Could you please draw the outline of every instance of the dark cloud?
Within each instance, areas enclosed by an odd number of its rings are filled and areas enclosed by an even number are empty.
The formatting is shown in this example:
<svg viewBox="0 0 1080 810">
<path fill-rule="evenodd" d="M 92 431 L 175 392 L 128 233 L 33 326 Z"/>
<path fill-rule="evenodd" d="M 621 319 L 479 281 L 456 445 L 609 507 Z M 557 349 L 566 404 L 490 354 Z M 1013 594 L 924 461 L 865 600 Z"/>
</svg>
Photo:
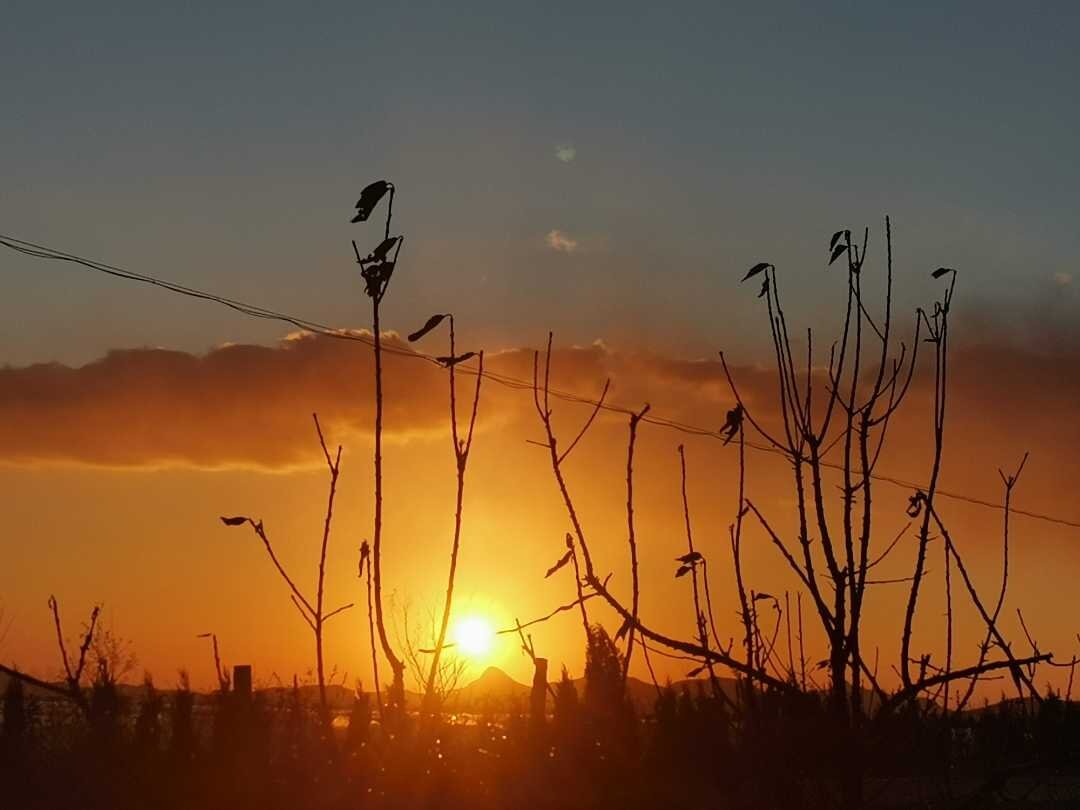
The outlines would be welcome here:
<svg viewBox="0 0 1080 810">
<path fill-rule="evenodd" d="M 317 411 L 335 442 L 370 433 L 374 415 L 371 348 L 367 344 L 305 334 L 286 338 L 274 346 L 226 345 L 201 356 L 159 349 L 118 350 L 78 369 L 53 363 L 0 369 L 0 460 L 13 464 L 69 463 L 111 466 L 249 466 L 283 468 L 321 463 L 309 416 Z M 1023 444 L 1051 459 L 1063 455 L 1062 447 L 1079 447 L 1080 353 L 1070 341 L 1053 352 L 1021 346 L 980 345 L 957 348 L 952 358 L 950 429 L 957 436 L 952 448 L 977 441 L 980 456 L 1005 465 Z M 684 360 L 646 352 L 613 351 L 599 342 L 591 346 L 556 349 L 553 356 L 552 387 L 580 396 L 597 397 L 605 379 L 611 379 L 610 404 L 636 409 L 649 402 L 657 416 L 712 429 L 719 428 L 733 399 L 719 358 Z M 445 434 L 447 421 L 446 372 L 410 354 L 409 345 L 388 334 L 385 367 L 386 432 L 391 442 Z M 535 420 L 531 393 L 488 381 L 484 385 L 479 426 L 485 432 L 534 436 Z M 761 366 L 732 367 L 742 397 L 763 424 L 776 424 L 776 373 Z M 928 358 L 924 356 L 905 418 L 895 424 L 899 439 L 908 449 L 921 448 L 919 437 L 926 438 Z M 516 348 L 488 355 L 486 367 L 492 372 L 531 382 L 535 352 Z M 574 406 L 558 403 L 558 412 L 569 415 Z M 471 386 L 474 378 L 461 374 L 460 385 Z M 917 456 L 911 452 L 912 472 L 919 469 Z"/>
<path fill-rule="evenodd" d="M 159 349 L 118 350 L 77 369 L 52 363 L 0 370 L 0 457 L 9 462 L 76 462 L 117 466 L 171 464 L 204 466 L 247 465 L 278 467 L 309 463 L 318 457 L 309 414 L 317 411 L 326 425 L 339 429 L 362 429 L 374 418 L 371 391 L 373 352 L 363 343 L 306 335 L 284 339 L 276 346 L 226 345 L 201 356 Z M 391 432 L 432 430 L 443 416 L 435 388 L 441 378 L 430 364 L 399 356 L 387 356 L 387 423 Z M 388 344 L 400 349 L 400 342 L 391 337 Z"/>
<path fill-rule="evenodd" d="M 71 462 L 110 466 L 185 465 L 205 467 L 248 465 L 279 468 L 319 462 L 309 415 L 315 411 L 330 429 L 346 434 L 369 433 L 374 417 L 372 349 L 367 344 L 305 334 L 287 337 L 275 346 L 225 345 L 202 355 L 150 348 L 112 351 L 101 359 L 78 368 L 49 363 L 0 370 L 0 459 L 9 463 Z M 580 395 L 596 395 L 605 376 L 615 379 L 613 391 L 627 404 L 635 404 L 651 392 L 658 377 L 666 380 L 659 400 L 676 409 L 690 400 L 675 379 L 682 373 L 659 358 L 622 356 L 597 346 L 556 350 L 552 386 Z M 387 438 L 399 440 L 445 430 L 447 415 L 446 375 L 439 368 L 418 358 L 395 335 L 387 335 L 384 367 Z M 484 391 L 482 429 L 488 430 L 531 412 L 531 393 L 488 383 Z M 515 349 L 490 356 L 488 369 L 532 381 L 533 352 Z M 472 378 L 462 374 L 461 385 L 471 385 Z M 697 375 L 684 375 L 683 388 Z"/>
</svg>

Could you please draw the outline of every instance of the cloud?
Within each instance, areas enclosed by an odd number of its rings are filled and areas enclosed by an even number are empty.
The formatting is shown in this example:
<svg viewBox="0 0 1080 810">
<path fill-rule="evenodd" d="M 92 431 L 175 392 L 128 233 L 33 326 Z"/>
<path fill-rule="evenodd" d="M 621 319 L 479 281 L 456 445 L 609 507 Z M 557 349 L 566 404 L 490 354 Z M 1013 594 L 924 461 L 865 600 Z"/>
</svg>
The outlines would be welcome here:
<svg viewBox="0 0 1080 810">
<path fill-rule="evenodd" d="M 557 229 L 552 229 L 545 237 L 546 244 L 551 248 L 559 252 L 572 253 L 578 248 L 578 241 L 571 238 L 563 232 Z"/>
<path fill-rule="evenodd" d="M 312 463 L 316 449 L 310 414 L 317 411 L 328 431 L 367 432 L 373 416 L 371 385 L 373 354 L 368 344 L 302 334 L 290 336 L 274 346 L 223 345 L 202 356 L 156 348 L 116 350 L 85 366 L 73 368 L 53 363 L 0 370 L 0 460 L 17 463 L 70 462 L 117 466 L 176 465 L 208 467 L 250 465 L 278 468 Z M 391 433 L 437 430 L 446 410 L 437 394 L 443 374 L 427 363 L 408 357 L 408 348 L 392 334 L 386 345 L 406 353 L 387 355 L 387 426 Z"/>
<path fill-rule="evenodd" d="M 269 346 L 227 344 L 200 355 L 155 348 L 115 350 L 81 368 L 54 363 L 0 368 L 0 462 L 19 465 L 76 464 L 115 467 L 245 467 L 284 469 L 322 464 L 310 417 L 317 412 L 330 442 L 351 445 L 368 439 L 374 418 L 372 349 L 368 344 L 299 332 Z M 719 364 L 682 361 L 634 352 L 613 352 L 600 343 L 554 350 L 551 386 L 578 396 L 596 397 L 606 378 L 613 380 L 609 401 L 629 407 L 648 401 L 675 418 L 713 423 L 730 403 Z M 388 441 L 443 440 L 447 431 L 447 379 L 445 371 L 421 359 L 397 336 L 389 332 L 383 340 L 390 352 L 384 355 L 385 428 Z M 486 381 L 483 388 L 479 431 L 530 433 L 535 429 L 531 392 Z M 532 380 L 534 352 L 531 348 L 489 352 L 486 369 L 526 381 Z M 748 370 L 744 396 L 759 398 L 757 376 L 771 384 L 771 375 Z M 459 385 L 471 387 L 473 378 L 459 374 Z M 569 413 L 584 406 L 564 403 L 559 408 Z"/>
<path fill-rule="evenodd" d="M 225 345 L 201 355 L 152 348 L 116 350 L 80 368 L 54 364 L 0 368 L 0 462 L 17 465 L 70 464 L 136 468 L 172 467 L 289 469 L 323 464 L 310 419 L 317 411 L 329 441 L 355 449 L 369 441 L 374 415 L 371 347 L 365 343 L 297 333 L 271 346 Z M 950 363 L 949 469 L 978 477 L 1030 449 L 1041 467 L 1080 472 L 1068 449 L 1080 445 L 1080 424 L 1075 419 L 1075 402 L 1080 401 L 1080 343 L 1065 337 L 1036 346 L 1001 339 L 979 346 L 957 346 Z M 721 363 L 713 359 L 690 359 L 625 348 L 618 351 L 599 341 L 588 346 L 556 348 L 553 353 L 551 387 L 578 397 L 596 398 L 606 379 L 611 381 L 608 404 L 638 410 L 648 401 L 657 417 L 712 430 L 719 429 L 733 400 Z M 444 442 L 447 432 L 447 372 L 415 356 L 407 343 L 387 332 L 385 363 L 385 428 L 388 442 Z M 895 419 L 893 451 L 886 463 L 891 474 L 923 476 L 928 438 L 926 423 L 933 375 L 928 357 L 923 357 L 908 401 Z M 530 390 L 486 380 L 483 385 L 478 429 L 488 442 L 503 446 L 536 438 L 536 416 Z M 740 394 L 757 421 L 780 435 L 776 373 L 764 365 L 731 365 Z M 530 347 L 488 352 L 485 369 L 526 382 L 532 381 L 534 352 Z M 623 414 L 607 412 L 598 419 L 598 452 L 614 452 L 626 440 Z M 588 416 L 588 405 L 552 400 L 559 417 L 573 424 Z M 684 435 L 656 428 L 656 435 L 682 442 Z M 458 375 L 463 392 L 474 383 L 470 376 Z M 826 389 L 819 377 L 814 394 Z"/>
<path fill-rule="evenodd" d="M 576 148 L 571 144 L 564 144 L 556 146 L 555 155 L 558 160 L 564 163 L 571 163 L 576 157 Z"/>
<path fill-rule="evenodd" d="M 1072 274 L 1063 272 L 1056 272 L 1053 276 L 1053 280 L 1055 284 L 1062 287 L 1071 285 L 1073 281 L 1073 277 Z"/>
</svg>

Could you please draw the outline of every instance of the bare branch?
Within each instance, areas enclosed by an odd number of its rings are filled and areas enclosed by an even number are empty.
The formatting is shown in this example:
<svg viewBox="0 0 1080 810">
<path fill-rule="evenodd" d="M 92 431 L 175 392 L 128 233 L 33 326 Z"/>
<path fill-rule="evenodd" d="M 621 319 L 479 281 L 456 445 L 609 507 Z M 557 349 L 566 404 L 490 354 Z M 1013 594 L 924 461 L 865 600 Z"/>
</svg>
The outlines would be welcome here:
<svg viewBox="0 0 1080 810">
<path fill-rule="evenodd" d="M 605 382 L 600 395 L 592 412 L 582 427 L 577 435 L 564 451 L 559 455 L 558 460 L 561 464 L 563 462 L 585 434 L 602 408 L 610 386 L 610 377 Z"/>
<path fill-rule="evenodd" d="M 355 606 L 355 603 L 350 602 L 331 611 L 323 616 L 323 624 L 331 618 Z"/>
</svg>

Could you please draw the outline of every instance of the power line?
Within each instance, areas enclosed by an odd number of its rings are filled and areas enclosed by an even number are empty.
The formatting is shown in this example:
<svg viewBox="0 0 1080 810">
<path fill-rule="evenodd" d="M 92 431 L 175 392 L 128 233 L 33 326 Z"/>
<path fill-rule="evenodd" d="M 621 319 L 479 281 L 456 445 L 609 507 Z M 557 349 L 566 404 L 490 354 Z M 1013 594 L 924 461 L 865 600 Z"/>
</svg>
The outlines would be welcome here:
<svg viewBox="0 0 1080 810">
<path fill-rule="evenodd" d="M 331 338 L 358 342 L 374 348 L 374 339 L 358 332 L 333 327 L 314 321 L 165 280 L 13 237 L 0 234 L 0 244 L 19 253 L 32 257 L 72 263 L 103 274 L 160 288 L 173 293 L 220 304 L 250 317 L 283 322 L 304 330 Z M 689 435 L 718 439 L 723 439 L 721 432 L 648 413 L 641 421 Z M 551 388 L 549 394 L 561 400 L 628 416 L 636 413 L 629 408 Z M 485 369 L 482 377 L 505 387 L 518 390 L 534 390 L 533 382 Z M 1080 529 L 1080 522 L 1010 506 L 1010 513 L 1066 527 Z M 935 495 L 1004 512 L 1004 505 L 961 493 L 937 489 Z M 397 346 L 383 345 L 381 349 L 389 354 L 428 362 L 440 368 L 444 365 L 434 356 Z M 873 472 L 871 479 L 910 490 L 923 489 L 922 484 Z M 747 440 L 745 444 L 754 450 L 789 458 L 787 453 L 775 447 Z M 843 471 L 842 464 L 821 460 L 822 467 Z M 479 369 L 463 365 L 456 370 L 476 376 Z"/>
</svg>

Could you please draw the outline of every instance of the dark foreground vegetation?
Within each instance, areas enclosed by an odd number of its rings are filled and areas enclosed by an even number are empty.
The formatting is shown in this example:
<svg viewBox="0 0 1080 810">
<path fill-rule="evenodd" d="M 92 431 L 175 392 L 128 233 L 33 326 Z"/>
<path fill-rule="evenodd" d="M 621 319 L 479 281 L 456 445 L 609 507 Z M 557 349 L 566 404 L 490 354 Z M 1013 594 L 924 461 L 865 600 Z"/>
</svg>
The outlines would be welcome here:
<svg viewBox="0 0 1080 810">
<path fill-rule="evenodd" d="M 20 679 L 9 679 L 0 734 L 0 797 L 8 808 L 331 808 L 384 807 L 507 808 L 628 808 L 645 807 L 822 808 L 840 805 L 847 769 L 857 757 L 867 807 L 1075 807 L 1080 800 L 1080 707 L 1052 695 L 1040 702 L 1006 701 L 979 709 L 945 714 L 931 704 L 913 704 L 852 734 L 838 725 L 825 697 L 760 690 L 750 695 L 738 681 L 732 694 L 710 690 L 708 682 L 657 689 L 650 712 L 637 712 L 624 691 L 618 652 L 605 632 L 595 630 L 583 688 L 565 679 L 553 686 L 547 713 L 530 716 L 527 706 L 465 718 L 404 713 L 377 721 L 370 694 L 357 692 L 351 707 L 329 726 L 321 721 L 319 704 L 298 687 L 245 694 L 231 689 L 198 696 L 183 685 L 162 695 L 149 682 L 138 692 L 98 679 L 87 691 L 85 713 L 48 697 L 29 696 Z"/>
</svg>

